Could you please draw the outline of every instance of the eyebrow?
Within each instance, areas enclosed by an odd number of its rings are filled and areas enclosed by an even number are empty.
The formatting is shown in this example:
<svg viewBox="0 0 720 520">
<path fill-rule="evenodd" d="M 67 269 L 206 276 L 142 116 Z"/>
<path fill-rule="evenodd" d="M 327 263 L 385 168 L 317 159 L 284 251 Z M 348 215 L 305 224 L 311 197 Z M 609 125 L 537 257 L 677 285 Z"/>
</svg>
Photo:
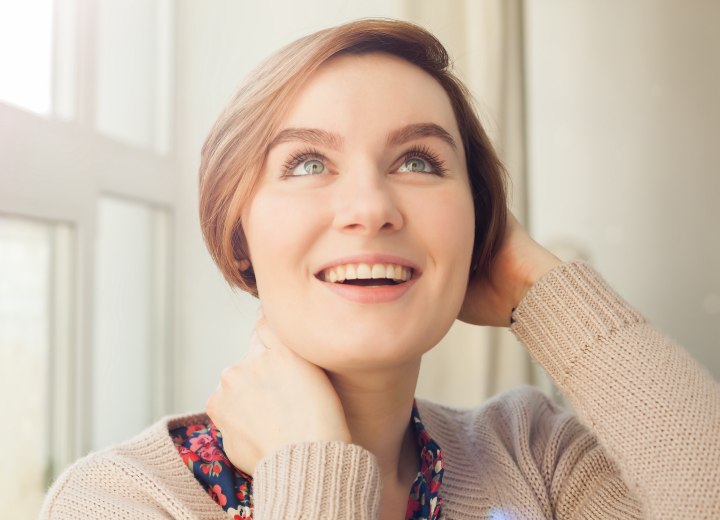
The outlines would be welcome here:
<svg viewBox="0 0 720 520">
<path fill-rule="evenodd" d="M 343 144 L 343 138 L 337 134 L 318 129 L 294 128 L 286 128 L 277 134 L 267 147 L 268 152 L 274 147 L 282 143 L 287 142 L 299 141 L 308 143 L 316 146 L 320 146 L 337 150 L 341 149 Z"/>
<path fill-rule="evenodd" d="M 400 145 L 413 140 L 424 137 L 435 137 L 444 141 L 454 149 L 458 149 L 455 141 L 449 132 L 439 125 L 432 123 L 419 123 L 408 125 L 390 133 L 387 141 L 389 145 L 394 146 Z"/>
<path fill-rule="evenodd" d="M 279 132 L 267 147 L 267 152 L 281 143 L 298 141 L 335 150 L 341 149 L 344 141 L 340 135 L 320 129 L 306 128 L 286 128 Z M 413 140 L 425 137 L 435 137 L 441 139 L 453 148 L 457 149 L 456 142 L 450 133 L 438 124 L 432 123 L 418 123 L 408 125 L 393 131 L 388 135 L 387 142 L 389 146 L 398 146 Z"/>
</svg>

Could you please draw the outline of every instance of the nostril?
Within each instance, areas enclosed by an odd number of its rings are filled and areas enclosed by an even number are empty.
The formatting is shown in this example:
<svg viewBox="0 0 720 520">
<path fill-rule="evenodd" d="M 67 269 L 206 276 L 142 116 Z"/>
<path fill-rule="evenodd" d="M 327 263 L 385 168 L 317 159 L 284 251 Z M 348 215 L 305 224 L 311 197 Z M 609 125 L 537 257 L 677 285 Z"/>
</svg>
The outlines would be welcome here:
<svg viewBox="0 0 720 520">
<path fill-rule="evenodd" d="M 374 188 L 370 191 L 360 186 L 353 186 L 354 192 L 345 197 L 336 199 L 336 203 L 333 207 L 333 227 L 346 232 L 362 234 L 372 234 L 380 232 L 389 232 L 402 229 L 404 221 L 400 208 L 391 195 L 379 189 Z"/>
</svg>

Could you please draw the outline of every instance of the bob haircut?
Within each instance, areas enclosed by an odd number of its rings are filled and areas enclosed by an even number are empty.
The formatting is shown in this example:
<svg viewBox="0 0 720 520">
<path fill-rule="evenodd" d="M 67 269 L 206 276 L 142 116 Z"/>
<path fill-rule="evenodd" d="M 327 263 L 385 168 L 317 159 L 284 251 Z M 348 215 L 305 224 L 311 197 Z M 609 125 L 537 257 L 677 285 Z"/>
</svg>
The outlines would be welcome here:
<svg viewBox="0 0 720 520">
<path fill-rule="evenodd" d="M 200 169 L 199 204 L 201 228 L 209 251 L 227 281 L 232 285 L 258 296 L 254 272 L 251 266 L 241 268 L 241 261 L 250 260 L 240 218 L 243 207 L 252 197 L 259 181 L 268 146 L 279 130 L 279 124 L 308 77 L 325 62 L 334 56 L 353 54 L 384 53 L 400 57 L 428 73 L 443 87 L 451 103 L 464 147 L 475 212 L 475 233 L 470 276 L 483 276 L 502 241 L 507 216 L 506 199 L 506 173 L 477 116 L 468 90 L 452 72 L 448 53 L 441 43 L 428 31 L 412 23 L 383 19 L 362 19 L 317 32 L 299 39 L 279 50 L 250 74 L 221 114 L 209 134 L 202 149 Z"/>
</svg>

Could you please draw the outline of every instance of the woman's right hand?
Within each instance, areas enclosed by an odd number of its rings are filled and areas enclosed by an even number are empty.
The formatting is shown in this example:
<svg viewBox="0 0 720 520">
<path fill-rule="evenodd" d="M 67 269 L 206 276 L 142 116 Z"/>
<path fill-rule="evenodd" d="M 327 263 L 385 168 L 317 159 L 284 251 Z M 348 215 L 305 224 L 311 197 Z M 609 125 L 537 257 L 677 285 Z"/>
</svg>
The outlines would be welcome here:
<svg viewBox="0 0 720 520">
<path fill-rule="evenodd" d="M 267 455 L 287 444 L 318 441 L 352 441 L 340 400 L 324 370 L 302 358 L 282 343 L 271 330 L 264 316 L 260 315 L 247 355 L 238 363 L 224 370 L 219 385 L 206 403 L 206 412 L 222 433 L 225 452 L 234 466 L 247 474 L 252 474 L 258 462 Z"/>
</svg>

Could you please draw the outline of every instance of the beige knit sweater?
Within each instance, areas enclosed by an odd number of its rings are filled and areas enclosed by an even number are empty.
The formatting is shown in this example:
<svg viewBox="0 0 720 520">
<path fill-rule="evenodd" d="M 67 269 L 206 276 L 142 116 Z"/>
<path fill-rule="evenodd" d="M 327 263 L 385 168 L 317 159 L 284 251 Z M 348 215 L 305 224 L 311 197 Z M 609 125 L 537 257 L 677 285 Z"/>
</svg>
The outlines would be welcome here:
<svg viewBox="0 0 720 520">
<path fill-rule="evenodd" d="M 508 392 L 472 410 L 456 410 L 426 402 L 417 403 L 425 428 L 445 452 L 445 472 L 441 489 L 446 519 L 699 519 L 720 519 L 720 387 L 685 351 L 647 323 L 584 264 L 565 264 L 551 271 L 532 288 L 516 310 L 513 331 L 550 375 L 578 413 L 579 421 L 529 386 Z M 226 513 L 211 499 L 182 462 L 167 432 L 170 427 L 206 420 L 202 415 L 165 418 L 130 441 L 84 458 L 63 474 L 48 492 L 42 515 L 43 519 L 134 518 L 226 519 Z M 340 443 L 312 443 L 287 446 L 262 460 L 254 473 L 255 519 L 377 519 L 381 486 L 374 456 L 359 446 Z"/>
</svg>

